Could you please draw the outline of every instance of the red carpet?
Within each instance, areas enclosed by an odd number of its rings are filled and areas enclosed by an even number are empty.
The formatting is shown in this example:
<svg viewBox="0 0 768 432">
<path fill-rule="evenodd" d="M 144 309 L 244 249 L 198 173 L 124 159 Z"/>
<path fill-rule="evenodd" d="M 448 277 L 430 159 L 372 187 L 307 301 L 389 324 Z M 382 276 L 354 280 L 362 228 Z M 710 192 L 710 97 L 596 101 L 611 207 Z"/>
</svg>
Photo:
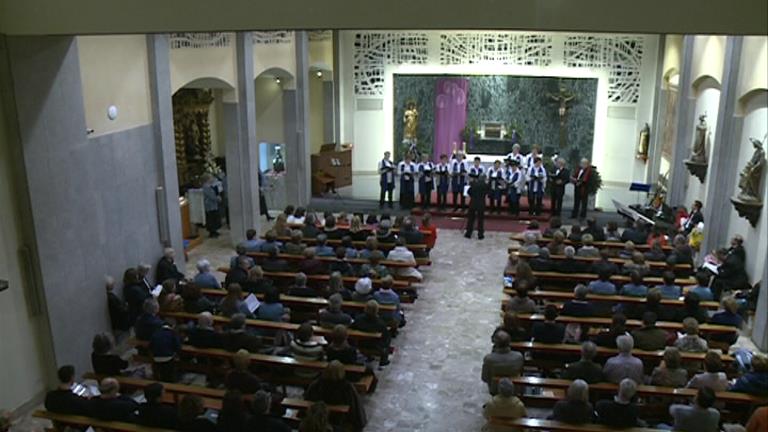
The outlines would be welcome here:
<svg viewBox="0 0 768 432">
<path fill-rule="evenodd" d="M 518 232 L 526 230 L 529 220 L 537 220 L 542 229 L 548 227 L 548 222 L 550 218 L 550 201 L 546 196 L 543 201 L 543 210 L 541 215 L 535 216 L 528 215 L 528 202 L 527 197 L 521 197 L 520 202 L 520 217 L 514 218 L 507 213 L 508 206 L 504 200 L 502 204 L 503 208 L 501 213 L 491 213 L 486 209 L 485 226 L 486 231 Z M 438 228 L 449 229 L 464 229 L 466 222 L 465 211 L 454 212 L 452 206 L 452 197 L 449 192 L 448 203 L 448 207 L 445 211 L 441 211 L 433 207 L 428 210 L 431 214 L 433 218 L 433 222 Z M 418 207 L 414 207 L 411 211 L 412 215 L 417 216 L 423 215 L 425 211 Z M 433 194 L 433 203 L 436 203 L 436 196 Z"/>
<path fill-rule="evenodd" d="M 521 232 L 528 228 L 527 221 L 522 221 L 510 219 L 503 219 L 486 216 L 484 224 L 486 231 L 513 232 Z M 435 216 L 433 214 L 432 223 L 440 229 L 446 229 L 461 230 L 465 229 L 466 217 L 457 217 Z M 546 229 L 549 223 L 540 221 L 539 225 L 541 229 Z M 420 217 L 414 218 L 420 222 Z"/>
</svg>

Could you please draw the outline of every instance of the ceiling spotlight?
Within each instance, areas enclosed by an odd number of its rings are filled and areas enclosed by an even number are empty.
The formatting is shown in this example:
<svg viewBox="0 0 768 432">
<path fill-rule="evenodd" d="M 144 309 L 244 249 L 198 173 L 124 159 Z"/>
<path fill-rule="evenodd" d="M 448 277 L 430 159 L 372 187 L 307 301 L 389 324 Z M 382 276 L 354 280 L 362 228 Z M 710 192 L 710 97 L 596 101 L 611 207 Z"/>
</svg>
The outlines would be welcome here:
<svg viewBox="0 0 768 432">
<path fill-rule="evenodd" d="M 281 81 L 280 77 L 275 77 L 275 81 L 278 85 L 279 83 L 280 85 Z"/>
<path fill-rule="evenodd" d="M 318 70 L 316 73 L 316 75 L 318 78 L 322 78 L 323 74 L 322 71 Z"/>
</svg>

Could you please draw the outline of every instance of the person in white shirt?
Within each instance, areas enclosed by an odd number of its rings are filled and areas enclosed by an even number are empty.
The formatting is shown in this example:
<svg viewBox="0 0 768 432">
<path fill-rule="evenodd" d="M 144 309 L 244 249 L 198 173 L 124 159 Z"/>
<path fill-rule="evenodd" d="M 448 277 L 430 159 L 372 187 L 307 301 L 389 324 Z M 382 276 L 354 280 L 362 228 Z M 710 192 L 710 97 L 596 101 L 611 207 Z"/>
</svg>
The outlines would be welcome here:
<svg viewBox="0 0 768 432">
<path fill-rule="evenodd" d="M 515 143 L 512 147 L 512 152 L 506 155 L 505 159 L 508 160 L 512 160 L 517 161 L 518 165 L 523 165 L 523 163 L 526 159 L 526 156 L 521 153 L 520 150 L 520 145 Z"/>
<path fill-rule="evenodd" d="M 520 168 L 520 163 L 516 160 L 512 158 L 506 171 L 506 178 L 509 208 L 509 214 L 516 217 L 519 216 L 519 203 L 520 197 L 523 191 L 523 186 L 525 182 L 525 177 L 524 173 Z"/>
<path fill-rule="evenodd" d="M 490 189 L 490 193 L 489 197 L 490 201 L 490 211 L 500 213 L 503 193 L 506 188 L 506 183 L 504 175 L 504 170 L 501 166 L 501 160 L 495 160 L 493 166 L 488 171 L 488 176 Z"/>
<path fill-rule="evenodd" d="M 431 204 L 431 197 L 434 186 L 434 179 L 433 175 L 434 169 L 434 163 L 429 160 L 429 155 L 425 153 L 421 155 L 421 161 L 417 166 L 419 177 L 419 191 L 422 208 L 426 210 Z"/>
<path fill-rule="evenodd" d="M 526 170 L 531 168 L 534 164 L 536 158 L 542 158 L 542 154 L 538 145 L 533 145 L 530 154 L 526 155 L 524 161 Z"/>
<path fill-rule="evenodd" d="M 385 196 L 386 194 L 389 208 L 393 208 L 393 193 L 395 186 L 395 166 L 391 159 L 391 152 L 385 151 L 383 159 L 379 162 L 378 169 L 380 177 L 380 195 L 379 206 L 380 208 L 384 206 Z"/>
<path fill-rule="evenodd" d="M 467 207 L 464 194 L 464 189 L 467 182 L 467 176 L 468 168 L 465 154 L 462 152 L 457 152 L 454 159 L 451 162 L 450 166 L 451 184 L 453 197 L 452 201 L 455 211 L 459 209 L 459 205 L 463 208 Z"/>
<path fill-rule="evenodd" d="M 547 174 L 546 170 L 543 166 L 542 161 L 540 157 L 535 157 L 533 164 L 527 171 L 529 207 L 529 215 L 540 215 L 542 210 L 542 204 L 547 178 Z"/>
<path fill-rule="evenodd" d="M 398 174 L 400 177 L 400 207 L 403 209 L 409 209 L 413 207 L 414 201 L 414 183 L 417 170 L 416 165 L 412 163 L 410 154 L 407 154 L 404 160 L 398 164 Z"/>
<path fill-rule="evenodd" d="M 436 165 L 435 170 L 437 177 L 437 205 L 440 210 L 445 210 L 447 203 L 447 196 L 450 179 L 450 166 L 448 163 L 447 155 L 443 154 L 440 157 L 440 162 Z"/>
<path fill-rule="evenodd" d="M 475 157 L 473 161 L 473 165 L 469 168 L 468 173 L 470 179 L 475 179 L 485 174 L 485 168 L 481 165 L 481 161 L 480 157 Z"/>
<path fill-rule="evenodd" d="M 389 252 L 386 260 L 402 262 L 415 265 L 416 263 L 415 257 L 412 251 L 407 248 L 404 238 L 399 237 L 396 242 L 396 247 Z M 423 280 L 422 274 L 414 267 L 398 267 L 395 273 L 399 276 L 413 278 L 417 279 L 419 282 Z"/>
</svg>

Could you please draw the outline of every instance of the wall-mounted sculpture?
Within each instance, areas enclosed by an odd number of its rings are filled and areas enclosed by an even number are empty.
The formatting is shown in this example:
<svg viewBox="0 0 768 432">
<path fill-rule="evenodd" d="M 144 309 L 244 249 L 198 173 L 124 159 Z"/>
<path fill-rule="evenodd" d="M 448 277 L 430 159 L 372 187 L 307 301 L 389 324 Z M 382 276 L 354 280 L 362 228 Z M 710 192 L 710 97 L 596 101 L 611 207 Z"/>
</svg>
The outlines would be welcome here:
<svg viewBox="0 0 768 432">
<path fill-rule="evenodd" d="M 645 126 L 641 130 L 639 136 L 638 145 L 636 154 L 636 158 L 642 160 L 644 163 L 647 162 L 649 150 L 650 128 L 649 124 L 645 122 Z"/>
<path fill-rule="evenodd" d="M 685 164 L 691 174 L 697 177 L 701 183 L 704 183 L 708 166 L 708 155 L 707 150 L 710 146 L 710 139 L 711 133 L 706 121 L 707 114 L 703 114 L 699 116 L 699 123 L 696 128 L 691 154 L 688 160 L 685 161 Z"/>
<path fill-rule="evenodd" d="M 766 163 L 766 156 L 762 141 L 754 138 L 749 138 L 754 148 L 754 152 L 751 158 L 741 172 L 738 185 L 740 192 L 736 196 L 731 198 L 731 201 L 739 215 L 749 220 L 752 226 L 755 227 L 759 218 L 763 205 L 761 189 L 764 177 L 763 173 Z"/>
<path fill-rule="evenodd" d="M 199 89 L 189 89 L 183 88 L 176 92 L 173 97 L 174 132 L 175 138 L 179 186 L 182 192 L 189 187 L 199 186 L 199 181 L 204 173 L 218 173 L 218 168 L 213 158 L 210 126 L 208 117 L 210 106 L 214 99 L 211 91 Z"/>
</svg>

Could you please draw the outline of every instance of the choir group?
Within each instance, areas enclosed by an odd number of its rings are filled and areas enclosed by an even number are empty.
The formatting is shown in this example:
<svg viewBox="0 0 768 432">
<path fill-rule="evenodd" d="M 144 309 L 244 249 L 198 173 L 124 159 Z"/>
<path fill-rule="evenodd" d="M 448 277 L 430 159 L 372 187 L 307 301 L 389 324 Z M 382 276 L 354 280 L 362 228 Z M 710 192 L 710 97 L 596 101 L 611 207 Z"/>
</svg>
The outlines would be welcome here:
<svg viewBox="0 0 768 432">
<path fill-rule="evenodd" d="M 572 177 L 564 159 L 559 157 L 554 158 L 554 166 L 548 171 L 544 164 L 543 155 L 537 146 L 533 146 L 530 155 L 521 153 L 519 145 L 515 144 L 510 153 L 505 156 L 503 167 L 501 160 L 496 160 L 491 167 L 484 166 L 478 156 L 470 163 L 462 151 L 455 151 L 450 158 L 445 154 L 441 155 L 438 163 L 432 162 L 428 154 L 422 153 L 420 162 L 413 161 L 410 153 L 406 154 L 404 160 L 396 164 L 391 159 L 391 153 L 387 151 L 377 167 L 380 178 L 380 208 L 386 204 L 392 209 L 396 179 L 399 179 L 399 201 L 401 208 L 410 209 L 415 205 L 416 184 L 422 208 L 430 208 L 433 191 L 437 192 L 437 208 L 444 211 L 447 207 L 449 189 L 452 194 L 453 211 L 466 207 L 467 190 L 474 181 L 482 181 L 488 184 L 488 200 L 490 211 L 500 213 L 502 209 L 502 201 L 505 196 L 509 215 L 520 216 L 520 197 L 525 193 L 529 204 L 528 210 L 530 215 L 541 215 L 543 208 L 543 198 L 547 190 L 547 181 L 552 182 L 549 190 L 552 202 L 552 213 L 558 217 L 561 213 L 565 186 L 571 182 L 574 186 L 574 207 L 570 217 L 585 219 L 588 194 L 587 186 L 592 172 L 590 162 L 583 158 Z"/>
</svg>

